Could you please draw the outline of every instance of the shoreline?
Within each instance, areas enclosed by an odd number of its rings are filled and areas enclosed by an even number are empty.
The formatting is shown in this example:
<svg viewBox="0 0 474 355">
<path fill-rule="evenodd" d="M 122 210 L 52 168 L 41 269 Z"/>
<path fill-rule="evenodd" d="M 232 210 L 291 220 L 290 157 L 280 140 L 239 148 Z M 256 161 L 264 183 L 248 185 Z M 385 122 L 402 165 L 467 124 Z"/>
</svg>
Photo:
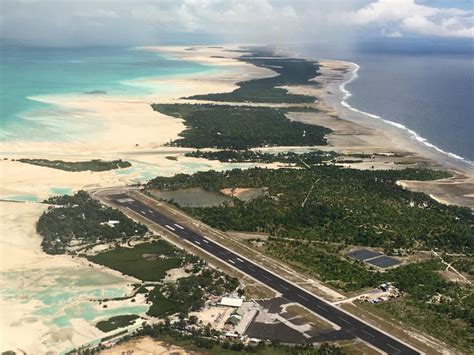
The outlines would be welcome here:
<svg viewBox="0 0 474 355">
<path fill-rule="evenodd" d="M 62 101 L 67 106 L 95 113 L 95 117 L 106 127 L 105 132 L 92 132 L 92 136 L 82 142 L 29 142 L 6 144 L 0 143 L 1 158 L 10 158 L 0 161 L 2 183 L 0 195 L 37 194 L 42 197 L 54 194 L 51 189 L 58 186 L 69 187 L 74 190 L 125 185 L 157 175 L 168 175 L 180 172 L 191 173 L 201 170 L 264 166 L 264 164 L 236 164 L 183 157 L 183 153 L 194 149 L 164 146 L 170 139 L 174 139 L 184 128 L 182 120 L 162 115 L 152 110 L 150 104 L 156 102 L 186 102 L 178 97 L 215 92 L 232 91 L 239 81 L 274 75 L 274 71 L 257 67 L 236 59 L 243 53 L 229 52 L 228 48 L 214 49 L 203 47 L 199 50 L 187 51 L 185 47 L 167 47 L 170 54 L 188 60 L 200 60 L 230 69 L 211 74 L 207 77 L 200 75 L 187 75 L 174 78 L 148 78 L 151 85 L 173 85 L 178 89 L 172 93 L 152 95 L 141 98 L 127 98 L 104 95 L 48 96 L 52 100 Z M 342 104 L 344 92 L 338 89 L 351 73 L 340 61 L 320 61 L 322 74 L 314 79 L 320 86 L 289 87 L 289 91 L 310 93 L 320 100 L 314 105 L 321 112 L 295 113 L 288 118 L 328 127 L 335 131 L 328 136 L 329 145 L 320 147 L 292 147 L 285 150 L 317 149 L 372 153 L 402 152 L 404 157 L 381 156 L 359 164 L 349 164 L 353 168 L 369 169 L 373 166 L 381 168 L 427 167 L 457 171 L 454 178 L 430 182 L 420 182 L 402 181 L 401 185 L 416 191 L 424 191 L 442 202 L 469 204 L 474 200 L 474 174 L 456 161 L 439 162 L 440 152 L 433 152 L 411 138 L 399 128 L 382 121 L 351 110 Z M 59 266 L 68 266 L 82 271 L 90 269 L 84 262 L 69 257 L 51 257 L 38 250 L 40 239 L 33 227 L 44 206 L 27 203 L 12 206 L 13 202 L 0 202 L 6 216 L 3 221 L 5 236 L 1 241 L 2 254 L 7 253 L 8 269 L 4 264 L 1 271 L 10 272 L 27 271 L 47 258 L 48 263 L 41 263 L 43 273 Z M 102 172 L 69 172 L 12 161 L 21 157 L 71 160 L 116 159 L 131 160 L 133 169 L 120 169 Z M 24 343 L 23 332 L 39 335 L 28 340 L 31 347 L 42 343 L 41 332 L 53 332 L 42 324 L 28 322 L 28 314 L 34 310 L 31 305 L 7 303 L 12 315 L 2 325 L 2 333 L 11 335 L 10 342 L 20 345 Z M 8 329 L 14 317 L 21 319 L 16 328 Z M 260 150 L 276 151 L 284 147 L 271 147 Z M 80 324 L 79 331 L 88 330 L 87 324 Z M 399 164 L 403 159 L 410 159 L 410 165 Z M 163 47 L 147 47 L 151 50 L 163 50 Z M 35 275 L 24 281 L 36 282 Z M 179 157 L 178 161 L 167 159 L 167 156 Z M 15 245 L 11 240 L 22 245 Z M 217 55 L 221 58 L 210 58 Z M 131 173 L 123 174 L 124 170 Z"/>
<path fill-rule="evenodd" d="M 353 73 L 357 66 L 350 62 L 331 60 L 319 60 L 321 75 L 312 80 L 320 84 L 318 88 L 296 87 L 287 87 L 291 92 L 311 94 L 319 99 L 315 106 L 319 111 L 318 113 L 299 114 L 291 114 L 289 118 L 308 123 L 312 123 L 331 128 L 334 132 L 328 135 L 328 146 L 339 152 L 348 153 L 374 153 L 378 154 L 395 153 L 400 153 L 406 157 L 399 159 L 387 157 L 357 164 L 344 165 L 353 168 L 366 169 L 383 168 L 387 169 L 411 167 L 421 167 L 442 170 L 447 170 L 453 173 L 453 177 L 444 181 L 431 181 L 422 183 L 409 181 L 403 181 L 403 186 L 414 191 L 425 192 L 431 195 L 440 202 L 460 205 L 474 209 L 474 199 L 472 195 L 474 188 L 474 166 L 468 162 L 448 155 L 438 148 L 434 149 L 423 141 L 414 137 L 420 137 L 416 132 L 402 128 L 397 124 L 374 115 L 353 108 L 344 101 L 350 93 L 343 87 L 355 78 Z"/>
<path fill-rule="evenodd" d="M 360 68 L 358 64 L 351 62 L 345 62 L 354 68 L 352 71 L 352 76 L 345 82 L 340 85 L 339 88 L 344 94 L 344 96 L 341 102 L 341 105 L 355 112 L 377 119 L 381 120 L 386 123 L 394 126 L 402 130 L 404 130 L 409 134 L 415 139 L 429 148 L 431 148 L 442 154 L 446 155 L 448 157 L 460 160 L 463 164 L 467 164 L 474 169 L 474 162 L 466 158 L 460 156 L 454 153 L 446 151 L 429 142 L 429 140 L 423 137 L 417 132 L 409 128 L 402 124 L 392 121 L 384 119 L 383 117 L 360 110 L 350 105 L 347 101 L 352 95 L 350 91 L 346 89 L 346 85 L 347 85 L 358 78 L 358 72 Z"/>
</svg>

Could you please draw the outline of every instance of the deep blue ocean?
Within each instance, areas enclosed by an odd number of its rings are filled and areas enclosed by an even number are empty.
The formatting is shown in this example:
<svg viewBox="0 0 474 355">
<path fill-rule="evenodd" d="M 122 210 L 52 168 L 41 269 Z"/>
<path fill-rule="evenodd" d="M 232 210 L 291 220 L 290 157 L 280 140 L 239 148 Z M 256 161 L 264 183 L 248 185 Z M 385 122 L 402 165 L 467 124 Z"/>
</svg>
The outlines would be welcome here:
<svg viewBox="0 0 474 355">
<path fill-rule="evenodd" d="M 376 115 L 393 122 L 399 123 L 414 131 L 430 143 L 446 152 L 474 161 L 474 40 L 448 40 L 384 39 L 379 41 L 359 42 L 353 46 L 339 48 L 323 43 L 309 43 L 288 47 L 303 56 L 315 59 L 320 58 L 352 61 L 360 66 L 357 79 L 348 84 L 345 88 L 353 94 L 348 100 L 349 104 L 356 109 Z"/>
<path fill-rule="evenodd" d="M 136 81 L 143 78 L 171 76 L 181 74 L 191 74 L 212 71 L 212 67 L 186 61 L 173 59 L 155 52 L 122 48 L 47 48 L 0 46 L 0 140 L 25 139 L 33 138 L 43 140 L 56 139 L 61 130 L 49 129 L 54 125 L 58 126 L 61 118 L 72 113 L 58 107 L 35 100 L 33 96 L 80 94 L 99 92 L 110 95 L 140 96 L 153 93 L 156 88 Z"/>
</svg>

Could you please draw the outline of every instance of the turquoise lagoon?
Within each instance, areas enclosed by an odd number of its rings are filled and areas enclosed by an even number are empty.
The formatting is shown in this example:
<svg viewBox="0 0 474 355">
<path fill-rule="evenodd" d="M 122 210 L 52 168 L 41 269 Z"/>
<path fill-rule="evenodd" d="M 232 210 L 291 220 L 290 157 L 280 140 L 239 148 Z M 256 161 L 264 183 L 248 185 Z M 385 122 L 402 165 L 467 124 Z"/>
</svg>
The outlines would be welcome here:
<svg viewBox="0 0 474 355">
<path fill-rule="evenodd" d="M 149 307 L 145 305 L 133 305 L 113 306 L 113 302 L 109 302 L 107 309 L 99 305 L 99 300 L 106 298 L 113 298 L 126 296 L 127 289 L 126 282 L 122 278 L 91 269 L 66 267 L 62 268 L 25 270 L 4 272 L 0 273 L 0 297 L 4 300 L 26 305 L 32 305 L 32 311 L 24 316 L 30 321 L 39 321 L 48 326 L 55 326 L 59 328 L 71 327 L 71 319 L 82 319 L 93 325 L 99 320 L 122 314 L 145 314 Z"/>
<path fill-rule="evenodd" d="M 173 59 L 163 54 L 150 51 L 121 48 L 94 47 L 84 48 L 45 48 L 0 46 L 0 125 L 0 141 L 11 140 L 64 140 L 75 134 L 86 134 L 97 128 L 87 124 L 83 120 L 75 125 L 74 119 L 68 121 L 64 118 L 74 118 L 77 113 L 64 108 L 38 101 L 35 97 L 49 95 L 80 95 L 97 94 L 133 97 L 155 94 L 173 89 L 152 85 L 140 79 L 155 77 L 162 77 L 213 72 L 217 68 L 188 61 Z"/>
</svg>

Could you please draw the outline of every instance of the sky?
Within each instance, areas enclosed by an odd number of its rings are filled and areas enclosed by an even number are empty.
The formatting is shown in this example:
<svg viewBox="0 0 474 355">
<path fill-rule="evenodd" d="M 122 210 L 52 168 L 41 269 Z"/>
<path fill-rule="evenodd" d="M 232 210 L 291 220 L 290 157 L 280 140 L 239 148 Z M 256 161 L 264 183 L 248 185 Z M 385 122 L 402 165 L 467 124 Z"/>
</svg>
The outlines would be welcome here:
<svg viewBox="0 0 474 355">
<path fill-rule="evenodd" d="M 239 43 L 273 44 L 325 40 L 342 45 L 353 42 L 355 38 L 405 38 L 417 37 L 453 39 L 460 38 L 474 39 L 474 0 L 0 0 L 0 40 L 7 43 L 43 46 L 148 45 L 152 44 Z"/>
</svg>

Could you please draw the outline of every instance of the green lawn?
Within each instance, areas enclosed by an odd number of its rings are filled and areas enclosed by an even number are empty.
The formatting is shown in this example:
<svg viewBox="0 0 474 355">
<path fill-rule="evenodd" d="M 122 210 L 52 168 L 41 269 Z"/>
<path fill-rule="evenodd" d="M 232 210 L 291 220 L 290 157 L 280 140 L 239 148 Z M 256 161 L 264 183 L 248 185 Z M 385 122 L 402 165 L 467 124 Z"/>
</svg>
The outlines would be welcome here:
<svg viewBox="0 0 474 355">
<path fill-rule="evenodd" d="M 88 258 L 92 262 L 103 265 L 126 274 L 137 278 L 144 281 L 161 281 L 165 276 L 167 271 L 171 269 L 180 267 L 182 263 L 183 259 L 178 250 L 165 241 L 161 240 L 137 245 L 132 248 L 120 248 L 113 250 L 104 252 Z"/>
</svg>

